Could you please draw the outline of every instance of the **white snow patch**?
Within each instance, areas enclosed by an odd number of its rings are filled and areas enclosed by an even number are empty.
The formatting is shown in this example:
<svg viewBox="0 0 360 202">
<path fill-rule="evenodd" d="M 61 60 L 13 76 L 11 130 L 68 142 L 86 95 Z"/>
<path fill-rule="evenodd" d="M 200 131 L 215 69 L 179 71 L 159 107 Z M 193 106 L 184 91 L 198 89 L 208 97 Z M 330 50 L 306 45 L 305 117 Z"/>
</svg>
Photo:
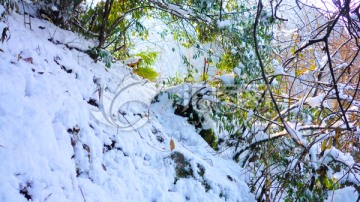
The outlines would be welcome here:
<svg viewBox="0 0 360 202">
<path fill-rule="evenodd" d="M 217 21 L 217 26 L 221 29 L 223 29 L 227 27 L 231 26 L 231 24 L 232 24 L 230 20 L 226 20 L 222 21 Z"/>
<path fill-rule="evenodd" d="M 307 98 L 305 102 L 311 106 L 313 108 L 321 106 L 321 102 L 324 100 L 325 94 L 323 93 L 319 94 L 318 96 Z"/>
<path fill-rule="evenodd" d="M 224 84 L 229 85 L 230 85 L 235 83 L 235 74 L 224 74 L 219 76 L 217 75 L 216 74 L 215 78 L 220 79 Z"/>
<path fill-rule="evenodd" d="M 358 198 L 358 194 L 355 188 L 353 187 L 346 187 L 344 188 L 329 192 L 329 195 L 326 201 L 327 202 L 335 202 L 356 201 Z"/>
<path fill-rule="evenodd" d="M 281 66 L 279 65 L 275 67 L 274 75 L 275 74 L 284 74 L 285 72 L 284 73 L 284 68 Z"/>
</svg>

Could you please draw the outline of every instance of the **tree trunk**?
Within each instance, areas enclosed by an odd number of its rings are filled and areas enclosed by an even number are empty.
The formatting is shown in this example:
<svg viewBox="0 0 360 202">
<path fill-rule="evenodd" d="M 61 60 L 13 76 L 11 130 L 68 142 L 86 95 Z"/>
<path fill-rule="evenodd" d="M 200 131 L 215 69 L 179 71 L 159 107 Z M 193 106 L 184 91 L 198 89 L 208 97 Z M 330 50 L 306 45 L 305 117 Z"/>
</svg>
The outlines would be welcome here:
<svg viewBox="0 0 360 202">
<path fill-rule="evenodd" d="M 104 8 L 103 20 L 100 29 L 100 34 L 99 32 L 98 42 L 99 40 L 98 48 L 101 48 L 104 44 L 106 40 L 107 35 L 106 30 L 106 26 L 108 22 L 108 20 L 110 13 L 113 2 L 113 0 L 106 0 Z"/>
</svg>

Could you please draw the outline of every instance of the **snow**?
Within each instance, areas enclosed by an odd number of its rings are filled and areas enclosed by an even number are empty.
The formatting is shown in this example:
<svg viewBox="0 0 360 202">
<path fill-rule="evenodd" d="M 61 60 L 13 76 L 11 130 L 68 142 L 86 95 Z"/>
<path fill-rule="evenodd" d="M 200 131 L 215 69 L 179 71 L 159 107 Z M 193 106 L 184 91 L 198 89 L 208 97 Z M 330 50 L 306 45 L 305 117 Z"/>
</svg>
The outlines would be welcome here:
<svg viewBox="0 0 360 202">
<path fill-rule="evenodd" d="M 358 18 L 359 17 L 355 14 L 350 14 L 350 18 L 354 20 L 357 20 Z"/>
<path fill-rule="evenodd" d="M 318 95 L 319 96 L 311 97 L 306 99 L 306 103 L 310 105 L 313 108 L 321 106 L 321 102 L 323 102 L 325 95 L 326 94 L 322 93 Z"/>
<path fill-rule="evenodd" d="M 329 193 L 329 196 L 326 202 L 339 202 L 350 201 L 357 201 L 358 197 L 358 195 L 356 189 L 353 187 L 344 187 L 346 188 L 339 189 Z"/>
<path fill-rule="evenodd" d="M 325 151 L 324 154 L 325 154 L 324 156 L 328 155 L 332 157 L 334 159 L 338 161 L 343 163 L 349 167 L 352 167 L 355 163 L 353 157 L 348 153 L 344 153 L 337 149 L 338 148 L 333 147 L 332 148 Z"/>
<path fill-rule="evenodd" d="M 5 9 L 1 4 L 0 6 L 0 17 L 4 12 L 5 14 Z"/>
<path fill-rule="evenodd" d="M 0 30 L 8 26 L 12 37 L 0 45 L 3 52 L 0 52 L 0 162 L 0 202 L 27 201 L 25 196 L 29 195 L 33 201 L 186 201 L 255 201 L 254 196 L 244 181 L 243 170 L 233 160 L 213 155 L 214 152 L 185 119 L 173 114 L 172 101 L 165 96 L 160 97 L 159 102 L 150 105 L 150 100 L 159 92 L 154 83 L 148 82 L 133 74 L 130 69 L 119 62 L 112 65 L 111 69 L 106 69 L 103 63 L 95 63 L 85 53 L 67 47 L 74 47 L 84 50 L 95 45 L 76 34 L 56 27 L 47 21 L 32 19 L 32 30 L 22 22 L 24 17 L 15 13 L 0 22 Z M 176 164 L 171 156 L 175 152 L 181 152 L 189 162 L 195 176 L 179 179 L 175 184 Z M 198 175 L 198 164 L 205 168 L 204 176 Z M 171 139 L 175 142 L 175 150 L 170 152 L 169 143 Z M 126 120 L 132 123 L 141 121 L 141 125 L 134 126 L 127 124 Z M 32 62 L 18 58 L 19 53 L 24 58 L 32 58 Z M 118 106 L 124 113 L 122 117 L 116 110 Z M 204 186 L 204 181 L 211 187 L 207 192 Z"/>
<path fill-rule="evenodd" d="M 51 7 L 52 11 L 58 11 L 58 8 L 54 5 Z"/>
<path fill-rule="evenodd" d="M 172 4 L 169 4 L 167 5 L 169 9 L 173 10 L 181 15 L 186 17 L 190 17 L 190 15 L 193 15 L 193 11 L 187 9 L 183 9 L 176 5 Z"/>
<path fill-rule="evenodd" d="M 292 138 L 298 142 L 298 144 L 305 145 L 306 142 L 304 138 L 303 140 L 303 136 L 301 132 L 300 133 L 296 127 L 296 124 L 290 122 L 286 122 L 285 126 L 287 131 Z"/>
<path fill-rule="evenodd" d="M 253 117 L 254 113 L 253 110 L 249 110 L 249 112 L 247 114 L 247 120 L 249 120 Z"/>
<path fill-rule="evenodd" d="M 233 70 L 234 73 L 240 77 L 241 75 L 242 70 L 238 67 L 235 67 Z"/>
<path fill-rule="evenodd" d="M 349 65 L 347 64 L 349 63 L 343 63 L 341 64 L 340 64 L 334 67 L 334 71 L 340 69 L 344 68 Z"/>
<path fill-rule="evenodd" d="M 216 77 L 214 78 L 219 79 L 224 83 L 222 84 L 230 85 L 235 83 L 235 74 L 231 73 L 232 74 L 224 74 L 219 76 L 219 75 L 214 76 Z"/>
<path fill-rule="evenodd" d="M 220 28 L 218 29 L 223 29 L 229 26 L 231 26 L 231 21 L 229 20 L 226 20 L 222 21 L 217 21 L 217 26 Z"/>
<path fill-rule="evenodd" d="M 316 154 L 318 151 L 317 152 L 318 148 L 318 144 L 316 144 L 310 148 L 309 153 L 311 160 L 311 164 L 313 169 L 317 170 L 318 168 L 318 164 L 317 164 L 318 162 Z"/>
<path fill-rule="evenodd" d="M 274 74 L 284 74 L 285 72 L 284 73 L 284 68 L 283 67 L 278 65 L 278 66 L 275 67 L 275 71 Z"/>
<path fill-rule="evenodd" d="M 326 65 L 328 61 L 328 57 L 326 56 L 327 55 L 323 56 L 320 62 L 320 67 L 322 67 Z"/>
<path fill-rule="evenodd" d="M 138 63 L 143 59 L 139 58 L 135 57 L 136 58 L 130 58 L 123 61 L 123 64 L 128 65 L 130 65 Z"/>
</svg>

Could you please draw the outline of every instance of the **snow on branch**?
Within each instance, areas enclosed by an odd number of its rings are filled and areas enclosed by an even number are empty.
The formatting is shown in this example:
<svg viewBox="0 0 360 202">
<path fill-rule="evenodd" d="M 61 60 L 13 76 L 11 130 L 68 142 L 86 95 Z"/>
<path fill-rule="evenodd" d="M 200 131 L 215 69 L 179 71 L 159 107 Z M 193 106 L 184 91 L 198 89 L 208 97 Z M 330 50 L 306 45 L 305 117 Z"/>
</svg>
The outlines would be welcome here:
<svg viewBox="0 0 360 202">
<path fill-rule="evenodd" d="M 155 8 L 159 9 L 174 15 L 177 17 L 188 20 L 194 20 L 203 22 L 208 23 L 212 22 L 211 21 L 208 17 L 204 16 L 200 16 L 192 9 L 187 8 L 183 8 L 178 5 L 164 2 L 165 1 L 154 0 L 150 0 L 151 3 L 153 3 Z"/>
</svg>

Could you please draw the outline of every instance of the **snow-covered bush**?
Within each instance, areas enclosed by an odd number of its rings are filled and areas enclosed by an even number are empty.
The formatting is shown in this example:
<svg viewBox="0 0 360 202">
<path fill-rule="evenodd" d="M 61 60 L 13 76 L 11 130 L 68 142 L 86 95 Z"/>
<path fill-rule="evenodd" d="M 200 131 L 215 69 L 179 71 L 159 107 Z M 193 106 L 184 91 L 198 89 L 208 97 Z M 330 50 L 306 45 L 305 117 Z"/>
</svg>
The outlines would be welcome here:
<svg viewBox="0 0 360 202">
<path fill-rule="evenodd" d="M 219 89 L 220 95 L 210 111 L 195 111 L 196 105 L 191 105 L 192 109 L 187 104 L 180 108 L 180 112 L 186 112 L 187 117 L 198 119 L 209 113 L 216 124 L 215 134 L 223 139 L 227 143 L 219 146 L 219 154 L 232 155 L 234 160 L 249 170 L 249 183 L 258 200 L 313 201 L 322 201 L 327 198 L 329 192 L 347 186 L 359 187 L 360 182 L 359 167 L 358 151 L 359 131 L 360 127 L 359 116 L 359 62 L 358 58 L 359 48 L 356 38 L 359 34 L 359 17 L 349 14 L 357 12 L 358 2 L 349 7 L 350 1 L 342 2 L 335 5 L 336 9 L 323 14 L 319 8 L 303 6 L 297 11 L 304 16 L 286 13 L 292 21 L 288 23 L 278 15 L 277 7 L 271 7 L 272 11 L 265 11 L 261 0 L 255 10 L 244 11 L 246 19 L 237 21 L 228 16 L 229 21 L 216 23 L 223 31 L 223 35 L 218 36 L 223 48 L 217 67 L 229 73 L 217 76 L 220 81 L 210 82 Z M 315 26 L 310 22 L 303 26 L 296 23 L 303 18 L 315 18 L 319 20 L 326 29 Z M 204 40 L 208 40 L 214 37 L 209 30 L 215 30 L 200 25 L 198 32 L 207 30 Z M 326 14 L 332 13 L 340 21 L 335 21 Z M 190 44 L 196 44 L 196 37 L 190 39 Z M 187 110 L 196 116 L 189 117 Z M 301 9 L 307 9 L 304 14 Z M 180 100 L 177 95 L 174 100 Z"/>
<path fill-rule="evenodd" d="M 70 1 L 57 0 L 53 1 L 49 0 L 41 0 L 39 1 L 34 1 L 35 6 L 36 4 L 37 9 L 37 13 L 39 18 L 43 18 L 50 21 L 54 24 L 64 29 L 66 29 L 70 30 L 73 26 L 73 25 L 72 21 L 80 16 L 80 14 L 84 13 L 86 8 L 85 7 L 81 5 L 82 1 L 83 0 L 68 0 Z"/>
</svg>

